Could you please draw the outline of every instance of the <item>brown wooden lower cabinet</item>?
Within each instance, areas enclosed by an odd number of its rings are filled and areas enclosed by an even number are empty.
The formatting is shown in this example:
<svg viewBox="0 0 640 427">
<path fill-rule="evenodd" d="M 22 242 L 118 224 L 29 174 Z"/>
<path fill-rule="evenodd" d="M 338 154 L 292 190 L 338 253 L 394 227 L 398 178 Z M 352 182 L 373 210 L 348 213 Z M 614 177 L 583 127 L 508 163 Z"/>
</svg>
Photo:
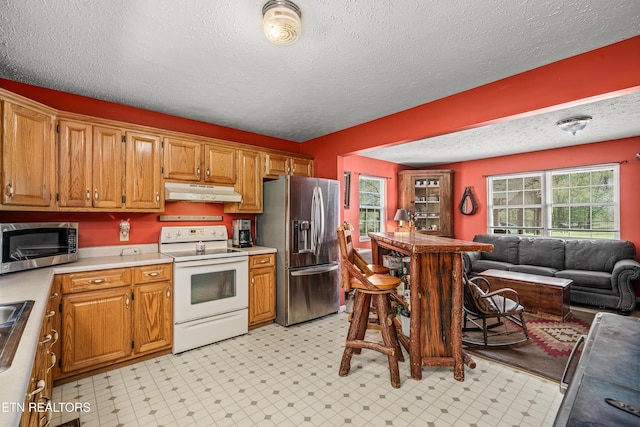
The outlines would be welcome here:
<svg viewBox="0 0 640 427">
<path fill-rule="evenodd" d="M 265 324 L 272 323 L 276 316 L 276 310 L 275 297 L 276 289 L 275 266 L 275 254 L 262 254 L 249 256 L 249 328 L 253 328 L 261 326 Z"/>
<path fill-rule="evenodd" d="M 135 353 L 140 354 L 172 347 L 172 289 L 171 282 L 160 282 L 158 283 L 142 284 L 134 286 L 135 308 L 135 313 L 133 333 L 134 335 L 134 349 Z"/>
<path fill-rule="evenodd" d="M 62 283 L 61 323 L 61 354 L 55 378 L 61 382 L 69 378 L 75 379 L 92 374 L 111 365 L 126 362 L 132 363 L 142 357 L 170 352 L 172 344 L 172 264 L 158 264 L 145 266 L 67 274 L 56 278 Z M 83 286 L 69 286 L 79 283 Z"/>
<path fill-rule="evenodd" d="M 53 372 L 57 359 L 55 348 L 59 338 L 59 334 L 56 328 L 56 312 L 55 307 L 58 302 L 59 294 L 54 286 L 41 328 L 33 366 L 24 403 L 24 411 L 20 420 L 20 427 L 47 426 L 52 414 L 47 409 L 47 404 L 52 400 L 53 378 Z"/>
<path fill-rule="evenodd" d="M 133 310 L 131 298 L 131 287 L 125 287 L 99 291 L 93 291 L 63 296 L 62 311 L 63 334 L 62 345 L 62 373 L 67 373 L 112 362 L 129 356 L 132 350 L 131 315 Z"/>
</svg>

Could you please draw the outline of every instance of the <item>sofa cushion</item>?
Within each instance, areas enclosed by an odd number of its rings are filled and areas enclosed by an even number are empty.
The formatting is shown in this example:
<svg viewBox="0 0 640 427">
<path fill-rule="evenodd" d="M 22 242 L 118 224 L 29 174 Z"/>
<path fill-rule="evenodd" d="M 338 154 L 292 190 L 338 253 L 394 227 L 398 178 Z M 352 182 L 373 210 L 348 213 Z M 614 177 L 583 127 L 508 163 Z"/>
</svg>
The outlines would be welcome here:
<svg viewBox="0 0 640 427">
<path fill-rule="evenodd" d="M 548 267 L 558 270 L 564 269 L 565 251 L 565 241 L 561 239 L 550 238 L 528 237 L 521 240 L 519 244 L 519 262 L 514 264 Z"/>
<path fill-rule="evenodd" d="M 616 262 L 623 259 L 634 259 L 635 255 L 635 246 L 630 242 L 622 240 L 604 239 L 577 239 L 566 241 L 566 247 L 565 268 L 569 270 L 582 270 L 612 272 Z"/>
<path fill-rule="evenodd" d="M 556 272 L 555 276 L 558 277 L 573 280 L 575 284 L 585 287 L 600 289 L 606 289 L 611 290 L 611 274 L 606 272 L 589 271 L 581 270 L 563 270 Z"/>
<path fill-rule="evenodd" d="M 494 269 L 508 271 L 513 265 L 513 264 L 497 261 L 487 260 L 482 259 L 475 261 L 472 265 L 471 271 L 476 272 L 482 272 L 489 269 Z"/>
<path fill-rule="evenodd" d="M 515 265 L 511 267 L 510 266 L 509 271 L 545 276 L 553 277 L 558 270 L 553 268 L 540 266 L 530 265 Z"/>
<path fill-rule="evenodd" d="M 473 240 L 476 242 L 493 244 L 494 248 L 492 252 L 482 252 L 482 259 L 505 262 L 513 264 L 518 264 L 518 244 L 520 240 L 519 236 L 498 235 L 490 234 L 482 234 L 480 235 L 476 235 Z"/>
</svg>

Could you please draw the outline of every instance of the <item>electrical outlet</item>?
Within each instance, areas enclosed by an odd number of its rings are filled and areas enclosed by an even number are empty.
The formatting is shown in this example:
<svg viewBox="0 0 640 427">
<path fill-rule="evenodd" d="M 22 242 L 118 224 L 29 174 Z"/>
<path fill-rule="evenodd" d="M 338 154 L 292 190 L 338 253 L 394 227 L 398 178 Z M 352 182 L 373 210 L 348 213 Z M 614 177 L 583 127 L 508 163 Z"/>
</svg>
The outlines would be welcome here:
<svg viewBox="0 0 640 427">
<path fill-rule="evenodd" d="M 134 255 L 138 255 L 141 253 L 139 249 L 135 248 L 126 248 L 128 249 L 123 249 L 121 253 L 121 256 Z"/>
</svg>

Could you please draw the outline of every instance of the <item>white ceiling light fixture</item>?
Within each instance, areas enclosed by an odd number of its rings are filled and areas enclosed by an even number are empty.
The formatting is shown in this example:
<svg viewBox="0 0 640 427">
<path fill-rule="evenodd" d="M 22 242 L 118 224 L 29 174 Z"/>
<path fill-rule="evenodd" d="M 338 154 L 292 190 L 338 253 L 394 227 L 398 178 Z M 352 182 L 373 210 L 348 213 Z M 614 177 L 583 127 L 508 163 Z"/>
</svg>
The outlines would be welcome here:
<svg viewBox="0 0 640 427">
<path fill-rule="evenodd" d="M 301 32 L 301 12 L 298 6 L 289 0 L 269 0 L 263 7 L 262 11 L 263 17 L 263 28 L 266 38 L 273 43 L 279 45 L 288 45 L 293 43 L 298 39 Z"/>
<path fill-rule="evenodd" d="M 591 116 L 577 116 L 558 121 L 556 124 L 559 128 L 566 132 L 573 134 L 575 136 L 576 132 L 583 130 L 592 118 Z"/>
</svg>

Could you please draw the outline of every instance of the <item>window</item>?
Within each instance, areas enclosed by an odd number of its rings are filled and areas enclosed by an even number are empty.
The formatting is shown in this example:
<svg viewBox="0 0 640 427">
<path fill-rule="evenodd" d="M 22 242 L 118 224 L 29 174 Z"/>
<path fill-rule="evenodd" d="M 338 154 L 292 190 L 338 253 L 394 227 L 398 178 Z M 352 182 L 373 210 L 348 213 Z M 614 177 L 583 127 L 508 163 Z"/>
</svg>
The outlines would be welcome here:
<svg viewBox="0 0 640 427">
<path fill-rule="evenodd" d="M 359 224 L 360 240 L 369 240 L 368 233 L 384 231 L 384 225 L 385 187 L 385 178 L 380 178 L 360 175 L 359 180 L 359 201 L 360 205 L 359 214 Z"/>
<path fill-rule="evenodd" d="M 492 233 L 511 233 L 559 237 L 603 238 L 619 238 L 619 202 L 618 165 L 602 165 L 597 166 L 488 177 L 488 201 L 489 207 L 488 230 Z"/>
</svg>

